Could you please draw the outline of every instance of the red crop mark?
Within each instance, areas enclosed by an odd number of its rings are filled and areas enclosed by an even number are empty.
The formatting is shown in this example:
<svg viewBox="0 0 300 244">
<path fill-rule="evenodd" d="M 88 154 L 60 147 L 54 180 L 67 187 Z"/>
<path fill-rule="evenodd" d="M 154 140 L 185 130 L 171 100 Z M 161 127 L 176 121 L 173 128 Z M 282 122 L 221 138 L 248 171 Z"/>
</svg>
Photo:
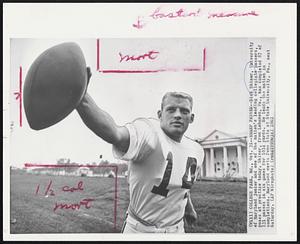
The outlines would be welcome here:
<svg viewBox="0 0 300 244">
<path fill-rule="evenodd" d="M 202 61 L 203 65 L 203 71 L 205 71 L 206 65 L 206 48 L 204 48 L 203 51 L 203 63 Z"/>
<path fill-rule="evenodd" d="M 101 40 L 97 39 L 97 70 L 100 70 L 100 41 Z"/>
<path fill-rule="evenodd" d="M 118 171 L 118 166 L 116 165 L 77 165 L 73 164 L 65 165 L 47 164 L 39 164 L 25 163 L 24 166 L 26 168 L 39 167 L 46 168 L 50 168 L 77 167 L 86 167 L 91 168 L 100 167 L 113 168 L 115 173 L 115 180 L 114 199 L 114 228 L 116 231 L 117 223 L 117 206 L 118 190 L 117 192 L 118 183 L 117 179 L 118 179 L 117 175 Z M 37 194 L 39 190 L 39 185 L 36 190 L 36 194 Z M 52 183 L 52 180 L 50 186 L 48 184 L 48 188 L 50 188 Z"/>
<path fill-rule="evenodd" d="M 19 100 L 19 124 L 21 128 L 22 126 L 22 68 L 20 65 L 19 70 L 19 90 L 18 92 L 14 92 L 15 98 L 17 100 Z"/>
<path fill-rule="evenodd" d="M 119 166 L 111 165 L 93 165 L 77 164 L 58 165 L 54 164 L 39 164 L 25 163 L 24 166 L 26 168 L 38 167 L 51 168 L 58 168 L 75 167 L 89 167 L 87 168 L 101 167 L 114 168 Z"/>
<path fill-rule="evenodd" d="M 20 71 L 18 72 L 20 72 L 19 83 L 19 90 L 20 94 L 19 105 L 19 117 L 20 127 L 22 127 L 22 67 L 20 67 Z"/>
<path fill-rule="evenodd" d="M 168 72 L 174 72 L 191 71 L 202 71 L 202 69 L 198 68 L 192 68 L 176 69 L 168 68 L 170 69 L 166 69 L 148 70 L 103 70 L 99 72 L 106 73 L 151 73 Z"/>
</svg>

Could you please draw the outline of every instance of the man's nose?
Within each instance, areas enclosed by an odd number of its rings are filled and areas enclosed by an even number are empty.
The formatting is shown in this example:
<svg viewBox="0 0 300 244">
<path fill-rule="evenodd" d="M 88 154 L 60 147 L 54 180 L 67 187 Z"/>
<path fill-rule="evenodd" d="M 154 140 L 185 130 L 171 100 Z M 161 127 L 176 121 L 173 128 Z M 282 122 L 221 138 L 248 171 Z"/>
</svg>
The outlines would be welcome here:
<svg viewBox="0 0 300 244">
<path fill-rule="evenodd" d="M 181 113 L 179 109 L 176 109 L 175 114 L 174 112 L 174 117 L 177 118 L 181 118 L 182 117 Z"/>
</svg>

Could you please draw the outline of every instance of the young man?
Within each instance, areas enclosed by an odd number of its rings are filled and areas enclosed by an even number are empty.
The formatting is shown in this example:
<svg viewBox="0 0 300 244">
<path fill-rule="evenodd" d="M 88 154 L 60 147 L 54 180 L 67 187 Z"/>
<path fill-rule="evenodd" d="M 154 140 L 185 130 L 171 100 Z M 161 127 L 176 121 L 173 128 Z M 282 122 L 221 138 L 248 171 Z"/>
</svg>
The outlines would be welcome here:
<svg viewBox="0 0 300 244">
<path fill-rule="evenodd" d="M 96 134 L 107 142 L 113 145 L 113 154 L 117 158 L 129 161 L 128 180 L 129 184 L 130 200 L 127 217 L 124 224 L 122 233 L 184 233 L 184 217 L 189 223 L 198 219 L 190 198 L 190 190 L 196 176 L 196 168 L 203 162 L 204 152 L 199 144 L 183 135 L 194 118 L 192 111 L 193 101 L 191 96 L 185 93 L 169 92 L 162 99 L 161 108 L 158 112 L 158 120 L 152 119 L 140 118 L 123 126 L 117 126 L 109 114 L 99 108 L 87 93 L 78 107 L 77 111 L 86 125 Z M 92 75 L 88 68 L 88 79 Z"/>
</svg>

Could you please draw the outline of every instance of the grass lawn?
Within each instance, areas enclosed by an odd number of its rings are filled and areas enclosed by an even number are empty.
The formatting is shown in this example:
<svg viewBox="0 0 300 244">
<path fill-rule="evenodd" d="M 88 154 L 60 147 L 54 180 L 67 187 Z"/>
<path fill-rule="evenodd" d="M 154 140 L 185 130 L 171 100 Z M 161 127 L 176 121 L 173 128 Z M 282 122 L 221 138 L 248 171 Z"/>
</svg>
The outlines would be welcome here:
<svg viewBox="0 0 300 244">
<path fill-rule="evenodd" d="M 128 188 L 126 179 L 122 178 L 118 178 L 118 188 L 116 230 L 114 227 L 114 189 L 115 179 L 111 178 L 99 178 L 43 175 L 19 174 L 12 171 L 11 176 L 11 233 L 109 233 L 120 232 L 129 200 Z M 235 233 L 246 232 L 247 214 L 247 190 L 246 183 L 242 182 L 211 182 L 201 181 L 194 184 L 191 195 L 196 210 L 198 214 L 198 222 L 193 226 L 185 226 L 186 232 L 207 233 Z M 87 208 L 82 205 L 77 210 L 57 208 L 54 212 L 55 204 L 66 204 L 79 203 L 85 198 L 95 199 L 91 202 L 91 207 Z M 71 192 L 62 191 L 63 186 L 67 186 L 77 188 L 79 181 L 83 181 L 82 190 L 75 190 Z M 44 196 L 51 179 L 52 183 L 51 188 L 56 195 L 52 196 L 48 190 L 48 196 Z M 38 194 L 35 193 L 39 184 Z"/>
<path fill-rule="evenodd" d="M 207 233 L 245 233 L 247 230 L 247 183 L 243 182 L 224 182 L 202 181 L 194 184 L 191 191 L 192 202 L 198 215 L 197 223 L 193 226 L 186 226 L 185 228 L 186 232 Z"/>
</svg>

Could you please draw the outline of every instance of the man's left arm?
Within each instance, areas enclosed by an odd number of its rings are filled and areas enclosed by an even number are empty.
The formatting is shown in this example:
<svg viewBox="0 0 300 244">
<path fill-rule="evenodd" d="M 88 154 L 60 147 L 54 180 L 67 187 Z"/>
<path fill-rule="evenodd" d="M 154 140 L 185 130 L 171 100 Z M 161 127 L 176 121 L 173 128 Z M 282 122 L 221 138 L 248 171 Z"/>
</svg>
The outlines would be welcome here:
<svg viewBox="0 0 300 244">
<path fill-rule="evenodd" d="M 185 209 L 185 214 L 184 216 L 186 220 L 189 225 L 195 223 L 198 217 L 197 216 L 197 212 L 195 210 L 191 199 L 190 192 L 188 192 L 187 203 Z"/>
<path fill-rule="evenodd" d="M 187 194 L 187 203 L 185 209 L 185 213 L 184 217 L 189 225 L 194 224 L 197 220 L 198 217 L 194 207 L 191 199 L 191 195 L 190 190 Z M 200 146 L 197 142 L 197 146 L 198 156 L 197 161 L 202 163 L 199 165 L 203 164 L 205 155 L 204 150 L 201 145 Z M 195 180 L 197 179 L 198 175 L 200 172 L 200 166 L 198 166 L 195 173 Z"/>
</svg>

